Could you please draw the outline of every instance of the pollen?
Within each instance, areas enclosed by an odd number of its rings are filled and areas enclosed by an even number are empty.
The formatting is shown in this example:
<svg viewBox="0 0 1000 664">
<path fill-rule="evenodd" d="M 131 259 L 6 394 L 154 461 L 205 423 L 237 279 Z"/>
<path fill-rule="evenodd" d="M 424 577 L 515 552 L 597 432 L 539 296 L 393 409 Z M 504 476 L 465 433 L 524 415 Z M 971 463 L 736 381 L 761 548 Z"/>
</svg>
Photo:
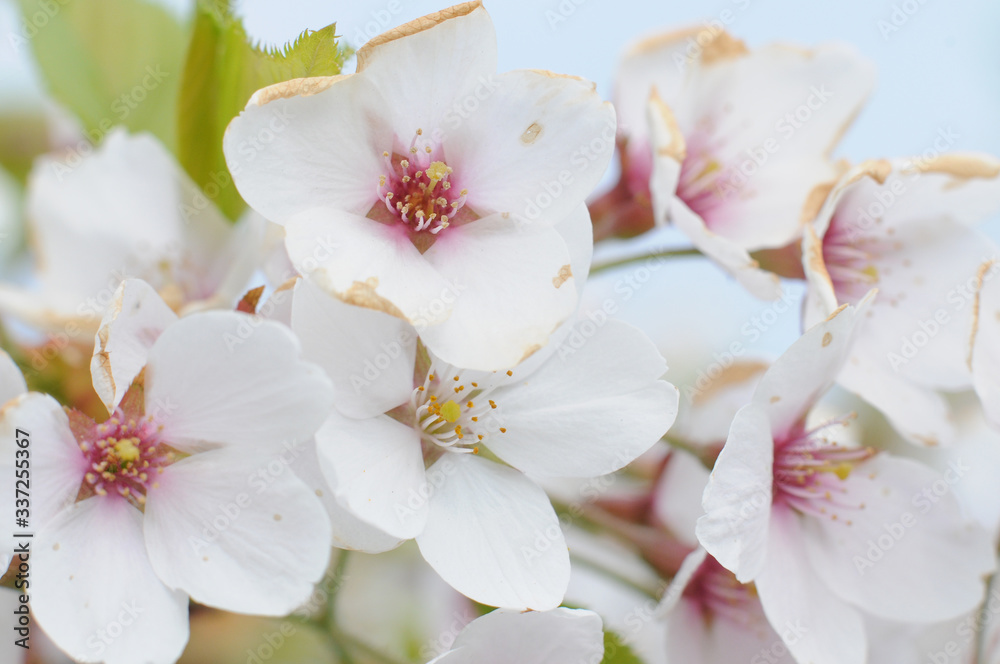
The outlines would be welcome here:
<svg viewBox="0 0 1000 664">
<path fill-rule="evenodd" d="M 138 446 L 139 440 L 133 437 L 120 440 L 114 444 L 114 450 L 119 459 L 127 465 L 137 460 L 142 456 Z"/>
</svg>

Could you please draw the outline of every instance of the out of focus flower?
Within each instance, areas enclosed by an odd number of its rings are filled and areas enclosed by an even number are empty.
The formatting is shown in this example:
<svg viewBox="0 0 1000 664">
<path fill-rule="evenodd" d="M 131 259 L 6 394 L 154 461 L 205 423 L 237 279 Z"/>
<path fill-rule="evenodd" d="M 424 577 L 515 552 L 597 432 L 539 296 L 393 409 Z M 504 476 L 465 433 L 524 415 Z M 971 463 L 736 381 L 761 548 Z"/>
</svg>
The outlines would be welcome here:
<svg viewBox="0 0 1000 664">
<path fill-rule="evenodd" d="M 559 608 L 543 612 L 520 612 L 507 609 L 498 609 L 470 623 L 457 637 L 451 649 L 428 664 L 507 664 L 511 662 L 522 664 L 598 664 L 604 657 L 604 644 L 601 618 L 594 612 L 577 609 Z"/>
<path fill-rule="evenodd" d="M 489 370 L 513 366 L 546 342 L 554 329 L 574 311 L 578 295 L 566 239 L 552 227 L 567 218 L 590 229 L 584 202 L 611 160 L 615 111 L 597 96 L 593 83 L 544 71 L 522 70 L 496 75 L 496 38 L 491 20 L 479 2 L 469 2 L 413 21 L 373 39 L 358 51 L 356 75 L 292 80 L 258 91 L 227 131 L 224 144 L 228 164 L 243 197 L 264 216 L 287 227 L 286 245 L 293 264 L 332 293 L 357 304 L 372 306 L 371 298 L 358 296 L 359 285 L 393 306 L 393 313 L 418 327 L 427 346 L 445 360 L 463 366 Z M 604 151 L 590 147 L 595 139 L 603 141 Z"/>
<path fill-rule="evenodd" d="M 998 246 L 973 226 L 1000 207 L 1000 161 L 988 156 L 952 154 L 930 159 L 868 161 L 850 170 L 832 189 L 803 240 L 803 266 L 809 282 L 804 324 L 811 327 L 842 304 L 858 302 L 869 288 L 878 287 L 880 295 L 869 308 L 867 323 L 838 378 L 839 383 L 879 408 L 900 432 L 912 440 L 927 445 L 951 443 L 955 436 L 947 404 L 941 392 L 976 388 L 989 415 L 1000 426 L 1000 390 L 996 389 L 1000 352 L 999 289 L 992 283 L 1000 268 Z"/>
<path fill-rule="evenodd" d="M 416 332 L 400 319 L 333 299 L 307 280 L 299 280 L 292 303 L 291 321 L 305 348 L 305 356 L 326 368 L 336 388 L 335 408 L 316 436 L 321 464 L 338 501 L 360 519 L 400 539 L 415 538 L 425 559 L 453 587 L 475 600 L 495 606 L 542 609 L 558 607 L 568 582 L 569 562 L 559 522 L 544 491 L 529 477 L 594 477 L 618 470 L 658 441 L 674 420 L 678 398 L 676 389 L 658 378 L 667 370 L 662 359 L 642 332 L 611 320 L 583 345 L 550 347 L 538 352 L 529 365 L 506 372 L 483 372 L 457 368 L 424 351 L 418 357 Z"/>
<path fill-rule="evenodd" d="M 862 105 L 874 82 L 874 68 L 849 47 L 831 44 L 808 50 L 775 44 L 753 51 L 723 31 L 708 33 L 703 27 L 646 39 L 630 49 L 620 67 L 615 97 L 620 118 L 623 168 L 621 184 L 597 205 L 599 236 L 601 224 L 649 227 L 643 218 L 656 223 L 672 222 L 699 248 L 759 297 L 775 298 L 779 291 L 777 276 L 761 270 L 749 252 L 783 247 L 800 239 L 804 211 L 812 205 L 814 187 L 838 174 L 828 155 Z M 696 35 L 700 48 L 694 56 L 689 53 L 691 38 Z"/>
<path fill-rule="evenodd" d="M 53 155 L 41 158 L 36 164 L 29 181 L 26 207 L 37 264 L 37 287 L 26 288 L 0 283 L 0 309 L 44 330 L 57 331 L 76 341 L 90 341 L 117 286 L 128 276 L 147 280 L 175 311 L 231 305 L 256 266 L 258 222 L 249 217 L 235 227 L 228 223 L 157 140 L 146 134 L 128 135 L 124 130 L 115 130 L 90 154 L 65 160 Z"/>
<path fill-rule="evenodd" d="M 797 661 L 836 664 L 865 662 L 867 648 L 862 613 L 900 622 L 931 622 L 956 617 L 976 606 L 983 596 L 983 577 L 995 568 L 990 534 L 980 526 L 967 522 L 957 498 L 949 492 L 931 499 L 921 492 L 942 479 L 940 475 L 924 465 L 862 447 L 837 443 L 850 416 L 818 424 L 806 420 L 815 403 L 829 387 L 847 359 L 860 322 L 872 297 L 870 293 L 856 305 L 846 305 L 804 334 L 764 373 L 751 402 L 736 415 L 726 444 L 715 465 L 702 502 L 706 513 L 697 523 L 697 537 L 711 555 L 743 583 L 754 581 L 767 619 L 780 632 L 786 624 L 800 626 L 798 638 L 782 638 Z"/>
<path fill-rule="evenodd" d="M 31 525 L 37 529 L 32 552 L 31 606 L 35 617 L 57 645 L 79 661 L 171 663 L 179 657 L 188 638 L 187 599 L 236 612 L 270 615 L 286 615 L 310 595 L 313 585 L 323 574 L 329 557 L 330 537 L 326 516 L 313 490 L 290 472 L 257 476 L 275 460 L 274 447 L 281 441 L 292 443 L 307 439 L 322 421 L 331 401 L 330 384 L 318 368 L 299 359 L 300 346 L 285 327 L 262 321 L 249 336 L 240 333 L 246 315 L 233 312 L 207 312 L 172 322 L 162 314 L 169 308 L 144 281 L 128 280 L 118 290 L 98 336 L 109 340 L 120 361 L 108 364 L 111 385 L 132 385 L 108 403 L 112 416 L 99 424 L 39 393 L 28 393 L 7 406 L 3 413 L 4 458 L 12 458 L 15 427 L 30 435 L 33 471 Z M 108 626 L 118 621 L 118 635 L 108 640 Z M 142 367 L 138 381 L 131 367 Z"/>
</svg>

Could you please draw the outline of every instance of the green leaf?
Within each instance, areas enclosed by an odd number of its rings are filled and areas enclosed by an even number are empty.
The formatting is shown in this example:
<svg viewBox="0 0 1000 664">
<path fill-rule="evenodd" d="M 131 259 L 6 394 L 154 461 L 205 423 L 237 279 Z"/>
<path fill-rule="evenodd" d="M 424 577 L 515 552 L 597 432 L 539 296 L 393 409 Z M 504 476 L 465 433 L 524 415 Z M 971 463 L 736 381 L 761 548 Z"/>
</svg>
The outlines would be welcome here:
<svg viewBox="0 0 1000 664">
<path fill-rule="evenodd" d="M 163 7 L 141 0 L 19 0 L 25 19 L 18 37 L 29 42 L 50 93 L 80 119 L 92 142 L 98 143 L 113 126 L 121 124 L 133 131 L 150 130 L 171 150 L 175 143 L 175 112 L 187 31 L 175 17 Z"/>
<path fill-rule="evenodd" d="M 189 174 L 230 219 L 235 220 L 246 207 L 232 183 L 222 151 L 223 134 L 230 121 L 242 111 L 252 94 L 261 88 L 294 78 L 337 75 L 351 52 L 336 40 L 335 23 L 317 31 L 305 31 L 292 43 L 279 50 L 265 49 L 251 43 L 239 19 L 232 14 L 227 2 L 202 0 L 197 7 L 193 34 L 184 69 L 178 117 L 179 159 Z"/>
<path fill-rule="evenodd" d="M 601 664 L 644 664 L 642 660 L 632 652 L 630 648 L 624 644 L 616 634 L 606 631 L 604 635 L 605 654 Z"/>
</svg>

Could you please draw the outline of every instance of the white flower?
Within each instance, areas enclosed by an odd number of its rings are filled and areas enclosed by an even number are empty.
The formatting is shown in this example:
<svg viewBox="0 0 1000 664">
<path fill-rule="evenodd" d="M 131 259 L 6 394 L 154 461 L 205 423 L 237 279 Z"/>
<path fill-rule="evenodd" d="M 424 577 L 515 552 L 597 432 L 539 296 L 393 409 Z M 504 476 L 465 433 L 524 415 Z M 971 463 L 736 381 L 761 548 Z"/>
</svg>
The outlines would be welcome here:
<svg viewBox="0 0 1000 664">
<path fill-rule="evenodd" d="M 776 276 L 760 269 L 748 252 L 783 247 L 800 238 L 803 210 L 811 204 L 813 187 L 836 176 L 837 170 L 827 157 L 863 102 L 874 81 L 873 67 L 849 48 L 833 44 L 806 50 L 775 44 L 753 51 L 725 32 L 696 28 L 647 39 L 631 48 L 620 67 L 615 97 L 623 137 L 623 185 L 631 198 L 644 197 L 651 202 L 656 223 L 672 222 L 702 251 L 730 272 L 757 297 L 776 298 L 780 288 Z M 699 47 L 694 56 L 689 52 L 694 39 Z"/>
<path fill-rule="evenodd" d="M 604 655 L 603 625 L 600 616 L 588 610 L 559 608 L 543 612 L 520 612 L 507 609 L 498 609 L 473 621 L 463 629 L 456 639 L 451 649 L 427 664 L 508 664 L 513 661 L 522 664 L 600 664 Z"/>
<path fill-rule="evenodd" d="M 21 371 L 6 352 L 0 350 L 0 408 L 12 400 L 27 392 L 27 388 Z M 15 449 L 5 450 L 4 456 L 0 460 L 0 489 L 4 496 L 14 496 L 16 489 L 16 467 L 18 456 Z M 11 561 L 11 552 L 15 549 L 17 540 L 9 530 L 0 535 L 0 569 L 6 570 Z"/>
<path fill-rule="evenodd" d="M 283 616 L 306 599 L 325 570 L 331 541 L 326 516 L 312 489 L 290 472 L 271 471 L 278 442 L 296 444 L 309 439 L 325 415 L 332 397 L 329 382 L 318 368 L 299 359 L 300 346 L 288 330 L 276 323 L 258 320 L 250 335 L 241 331 L 249 316 L 234 312 L 204 312 L 176 320 L 148 284 L 131 279 L 122 285 L 98 335 L 110 343 L 113 361 L 106 365 L 109 385 L 95 384 L 113 413 L 99 425 L 78 412 L 65 410 L 50 396 L 30 392 L 7 406 L 2 415 L 3 458 L 13 457 L 14 428 L 28 432 L 31 442 L 32 501 L 30 522 L 33 529 L 31 603 L 35 618 L 59 647 L 79 661 L 171 663 L 179 657 L 188 639 L 187 599 L 235 612 Z"/>
<path fill-rule="evenodd" d="M 645 335 L 621 322 L 609 321 L 584 343 L 545 348 L 513 371 L 485 372 L 456 368 L 429 354 L 416 355 L 416 332 L 401 319 L 333 299 L 307 280 L 299 280 L 292 300 L 291 325 L 302 341 L 305 356 L 323 367 L 335 385 L 335 409 L 316 435 L 321 465 L 338 502 L 360 519 L 401 540 L 415 538 L 424 557 L 445 581 L 466 595 L 485 604 L 515 608 L 550 609 L 560 604 L 568 581 L 569 561 L 559 522 L 544 491 L 529 477 L 594 477 L 620 469 L 650 447 L 667 431 L 675 416 L 678 397 L 676 388 L 659 379 L 667 367 Z"/>
<path fill-rule="evenodd" d="M 803 266 L 809 282 L 804 324 L 810 327 L 844 303 L 856 303 L 869 288 L 877 287 L 881 293 L 868 312 L 869 320 L 837 382 L 879 408 L 902 434 L 926 446 L 953 442 L 955 434 L 942 392 L 976 388 L 994 422 L 1000 426 L 1000 393 L 997 389 L 997 357 L 1000 352 L 1000 299 L 994 277 L 1000 270 L 998 246 L 972 226 L 1000 207 L 1000 161 L 984 155 L 951 154 L 929 159 L 864 162 L 847 173 L 833 188 L 803 240 Z"/>
<path fill-rule="evenodd" d="M 614 110 L 600 100 L 592 83 L 543 71 L 522 70 L 496 74 L 496 38 L 490 17 L 477 1 L 426 16 L 377 37 L 359 50 L 356 75 L 292 80 L 258 91 L 227 130 L 223 146 L 238 189 L 252 207 L 287 229 L 286 245 L 294 266 L 344 299 L 372 307 L 373 297 L 393 304 L 393 313 L 418 326 L 428 347 L 450 363 L 489 370 L 513 366 L 547 341 L 553 330 L 573 313 L 579 294 L 565 237 L 552 227 L 565 219 L 590 229 L 589 216 L 583 203 L 604 172 L 613 152 Z"/>
<path fill-rule="evenodd" d="M 700 543 L 741 582 L 754 581 L 768 622 L 781 632 L 785 625 L 801 625 L 801 636 L 784 641 L 798 662 L 849 664 L 865 662 L 867 649 L 862 613 L 900 622 L 933 622 L 957 616 L 973 608 L 982 599 L 984 578 L 995 566 L 989 532 L 966 521 L 957 498 L 947 491 L 930 499 L 921 492 L 942 481 L 941 475 L 914 461 L 875 453 L 873 449 L 830 442 L 851 418 L 847 415 L 810 429 L 806 419 L 818 398 L 827 390 L 848 356 L 858 323 L 871 300 L 871 293 L 856 306 L 846 305 L 827 320 L 810 329 L 783 354 L 762 377 L 751 403 L 738 412 L 702 500 L 706 513 L 696 524 Z"/>
<path fill-rule="evenodd" d="M 157 140 L 146 134 L 128 135 L 124 130 L 113 130 L 93 153 L 69 161 L 48 155 L 37 162 L 29 180 L 26 208 L 38 267 L 36 287 L 28 289 L 0 283 L 0 309 L 48 331 L 58 331 L 77 341 L 90 341 L 118 284 L 127 277 L 145 278 L 175 310 L 189 310 L 231 304 L 256 266 L 259 220 L 248 216 L 236 227 L 227 222 Z"/>
</svg>

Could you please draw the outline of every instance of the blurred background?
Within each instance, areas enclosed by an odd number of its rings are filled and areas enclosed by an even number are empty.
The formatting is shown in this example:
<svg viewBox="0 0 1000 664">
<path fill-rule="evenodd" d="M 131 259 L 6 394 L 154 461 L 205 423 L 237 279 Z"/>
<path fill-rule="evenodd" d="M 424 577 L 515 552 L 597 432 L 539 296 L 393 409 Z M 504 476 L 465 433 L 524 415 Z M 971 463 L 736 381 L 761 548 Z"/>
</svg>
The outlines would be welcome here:
<svg viewBox="0 0 1000 664">
<path fill-rule="evenodd" d="M 944 132 L 955 138 L 951 149 L 1000 153 L 1000 4 L 994 0 L 849 0 L 803 2 L 799 0 L 703 0 L 683 2 L 656 0 L 485 0 L 499 35 L 499 69 L 541 68 L 595 80 L 602 95 L 610 99 L 620 55 L 629 43 L 643 36 L 688 25 L 722 25 L 753 48 L 775 40 L 810 46 L 829 41 L 849 42 L 878 66 L 878 82 L 870 100 L 833 154 L 855 162 L 869 158 L 920 155 Z M 739 342 L 741 360 L 773 359 L 800 334 L 801 285 L 788 284 L 788 307 L 758 301 L 704 259 L 680 259 L 655 271 L 651 280 L 621 289 L 624 272 L 608 271 L 591 280 L 586 296 L 594 310 L 613 297 L 621 317 L 640 325 L 654 338 L 672 367 L 668 378 L 683 390 Z M 351 560 L 340 602 L 352 610 L 341 613 L 344 628 L 389 651 L 400 661 L 425 661 L 471 617 L 467 604 L 457 600 L 420 562 L 411 547 L 405 547 L 380 564 L 359 555 Z M 233 3 L 250 37 L 277 48 L 309 29 L 318 29 L 335 22 L 344 42 L 356 49 L 380 32 L 447 6 L 446 0 L 237 0 Z M 242 618 L 197 610 L 192 624 L 192 646 L 185 663 L 337 661 L 321 636 L 298 624 L 293 625 L 294 636 L 282 635 L 285 622 Z M 47 118 L 47 132 L 74 135 L 76 121 L 50 98 L 29 42 L 16 38 L 24 26 L 17 1 L 0 0 L 0 148 L 23 145 L 27 139 L 25 118 Z M 610 242 L 597 250 L 597 260 L 640 252 L 643 248 L 688 245 L 676 232 L 665 228 L 638 240 Z M 19 197 L 30 158 L 0 170 L 0 197 Z M 190 21 L 194 0 L 155 0 L 184 25 Z M 0 206 L 0 230 L 20 222 L 3 217 L 16 208 Z M 62 661 L 43 647 L 29 661 Z M 989 235 L 1000 241 L 1000 218 L 987 222 Z M 266 646 L 278 638 L 295 643 L 291 648 Z M 0 664 L 15 656 L 0 643 Z M 604 180 L 608 187 L 617 176 L 612 169 Z M 746 333 L 749 324 L 761 334 Z"/>
</svg>

